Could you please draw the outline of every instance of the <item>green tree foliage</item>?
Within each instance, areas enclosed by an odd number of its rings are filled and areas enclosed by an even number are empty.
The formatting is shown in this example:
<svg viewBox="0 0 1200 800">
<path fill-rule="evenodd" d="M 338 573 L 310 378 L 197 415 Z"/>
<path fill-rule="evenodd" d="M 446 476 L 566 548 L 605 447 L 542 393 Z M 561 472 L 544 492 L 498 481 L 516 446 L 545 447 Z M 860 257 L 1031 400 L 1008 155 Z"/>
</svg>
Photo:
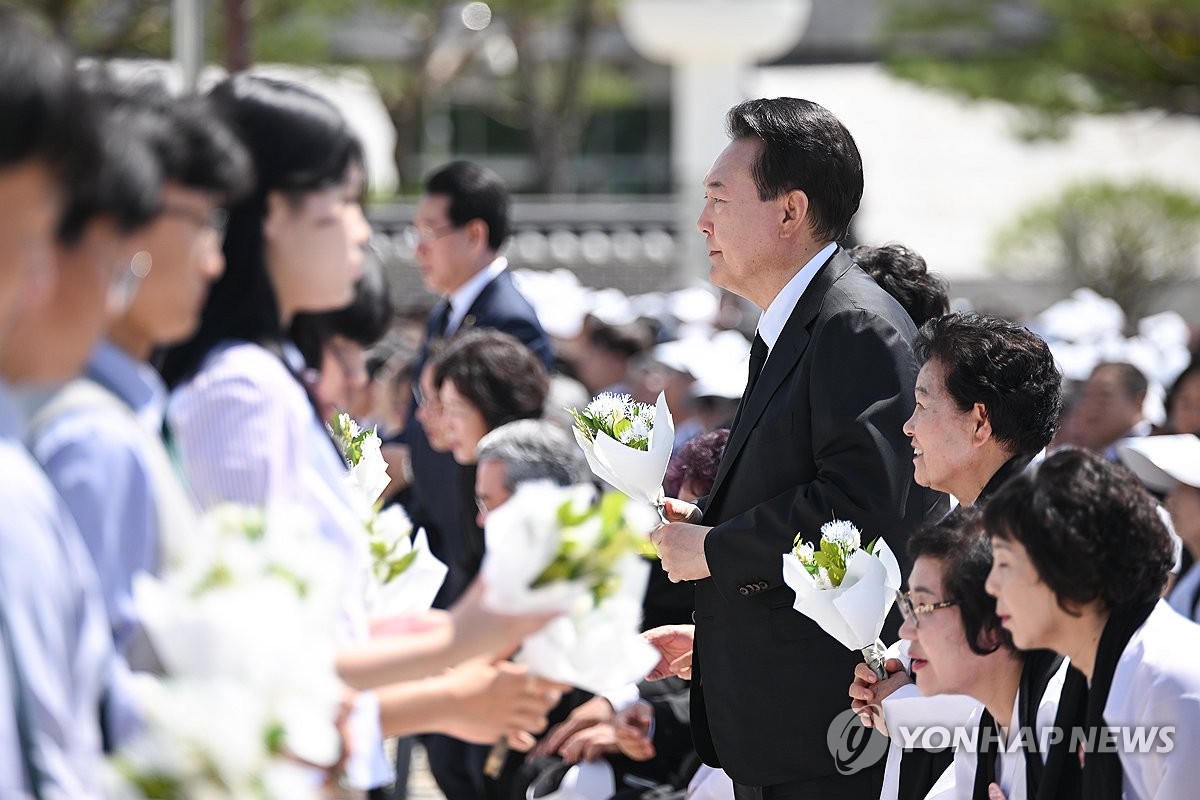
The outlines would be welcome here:
<svg viewBox="0 0 1200 800">
<path fill-rule="evenodd" d="M 993 266 L 1002 273 L 1017 277 L 1064 277 L 1117 301 L 1131 320 L 1141 316 L 1151 298 L 1173 281 L 1195 276 L 1200 255 L 1200 199 L 1147 180 L 1124 185 L 1104 181 L 1075 184 L 1056 199 L 1028 210 L 997 236 L 994 246 Z"/>
<path fill-rule="evenodd" d="M 1200 114 L 1200 0 L 889 0 L 887 57 L 894 72 L 903 77 L 958 92 L 970 97 L 1000 99 L 1028 108 L 1045 133 L 1061 132 L 1063 115 L 1076 111 L 1106 111 L 1157 107 L 1174 113 Z"/>
</svg>

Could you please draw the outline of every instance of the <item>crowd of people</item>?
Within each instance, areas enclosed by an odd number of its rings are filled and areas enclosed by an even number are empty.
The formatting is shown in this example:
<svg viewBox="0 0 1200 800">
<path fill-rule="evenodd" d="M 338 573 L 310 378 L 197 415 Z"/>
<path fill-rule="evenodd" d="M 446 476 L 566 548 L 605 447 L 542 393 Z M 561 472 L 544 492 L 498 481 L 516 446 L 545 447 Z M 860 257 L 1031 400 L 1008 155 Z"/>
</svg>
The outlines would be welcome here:
<svg viewBox="0 0 1200 800">
<path fill-rule="evenodd" d="M 202 536 L 202 515 L 226 505 L 303 508 L 332 550 L 324 568 L 339 588 L 333 661 L 342 690 L 338 763 L 304 765 L 328 797 L 404 797 L 412 746 L 419 741 L 448 800 L 536 797 L 876 798 L 1185 798 L 1200 774 L 1200 361 L 1177 376 L 1159 426 L 1145 418 L 1148 378 L 1134 364 L 1103 360 L 1079 386 L 1067 386 L 1049 344 L 1018 322 L 951 309 L 946 288 L 916 252 L 897 244 L 842 249 L 865 182 L 853 136 L 826 108 L 795 98 L 745 101 L 727 114 L 730 143 L 712 165 L 697 226 L 707 242 L 713 283 L 758 311 L 752 340 L 720 322 L 594 312 L 571 340 L 548 333 L 504 258 L 512 204 L 501 178 L 482 165 L 454 160 L 426 177 L 409 238 L 425 284 L 441 298 L 416 334 L 397 324 L 385 268 L 369 254 L 362 146 L 335 106 L 303 86 L 239 73 L 200 95 L 179 96 L 151 81 L 118 81 L 99 64 L 79 70 L 66 50 L 14 11 L 0 7 L 0 589 L 0 797 L 103 798 L 107 757 L 137 735 L 147 713 L 133 688 L 140 674 L 165 672 L 135 590 L 141 576 L 160 574 L 178 542 Z M 565 412 L 607 392 L 650 403 L 662 392 L 674 418 L 673 454 L 664 479 L 666 521 L 650 533 L 658 555 L 643 601 L 643 631 L 661 659 L 644 680 L 597 695 L 539 678 L 511 659 L 523 638 L 551 621 L 549 613 L 499 614 L 485 606 L 480 576 L 488 517 L 529 481 L 571 486 L 595 482 Z M 907 585 L 883 634 L 891 656 L 878 674 L 800 612 L 782 575 L 781 555 L 835 518 L 885 539 L 899 556 Z M 448 571 L 431 611 L 402 618 L 373 618 L 365 598 L 370 552 L 329 421 L 343 411 L 381 432 L 389 479 L 381 502 L 401 505 Z M 886 757 L 848 765 L 834 757 L 831 732 L 845 712 L 887 738 Z M 969 735 L 937 744 L 910 736 L 914 721 Z M 1151 728 L 1151 747 L 1124 736 Z"/>
</svg>

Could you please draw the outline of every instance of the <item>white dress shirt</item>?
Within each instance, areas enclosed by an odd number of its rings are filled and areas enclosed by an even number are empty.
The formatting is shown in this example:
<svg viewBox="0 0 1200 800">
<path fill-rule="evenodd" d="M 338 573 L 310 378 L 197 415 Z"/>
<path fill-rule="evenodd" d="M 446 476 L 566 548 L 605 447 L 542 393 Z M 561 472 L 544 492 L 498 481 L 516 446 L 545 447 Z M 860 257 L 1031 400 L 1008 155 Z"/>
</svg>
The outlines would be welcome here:
<svg viewBox="0 0 1200 800">
<path fill-rule="evenodd" d="M 1005 745 L 997 756 L 996 778 L 1007 800 L 1028 800 L 1025 765 L 1026 752 L 1023 748 L 1017 745 L 1020 729 L 1028 725 L 1019 717 L 1020 693 L 1018 689 L 1013 705 Z M 1046 686 L 1036 714 L 1036 729 L 1042 742 L 1037 754 L 1044 762 L 1048 749 L 1048 729 L 1054 725 L 1063 686 L 1069 666 L 1069 661 L 1065 659 Z M 972 748 L 956 748 L 954 761 L 955 781 L 955 797 L 961 800 L 971 800 L 977 765 L 977 755 Z M 973 731 L 978 727 L 982 711 L 982 707 L 971 717 L 967 729 Z"/>
<path fill-rule="evenodd" d="M 194 377 L 174 390 L 167 411 L 180 461 L 202 510 L 227 501 L 266 508 L 278 504 L 307 508 L 313 515 L 324 537 L 338 547 L 345 557 L 343 563 L 329 566 L 343 578 L 341 634 L 350 639 L 366 639 L 369 635 L 364 583 L 370 563 L 364 526 L 351 502 L 345 481 L 346 469 L 325 427 L 318 418 L 303 386 L 280 358 L 262 346 L 247 342 L 228 342 L 209 354 Z M 389 782 L 395 774 L 383 757 L 377 697 L 371 692 L 359 692 L 351 720 L 357 745 L 346 772 L 356 788 L 373 788 Z M 283 347 L 294 371 L 303 367 L 303 359 L 293 346 Z"/>
<path fill-rule="evenodd" d="M 820 268 L 829 260 L 837 250 L 836 243 L 829 243 L 810 259 L 780 291 L 760 317 L 757 328 L 757 332 L 768 347 L 768 355 L 775 345 L 795 307 Z"/>
<path fill-rule="evenodd" d="M 1105 722 L 1109 727 L 1174 726 L 1173 746 L 1170 752 L 1130 752 L 1119 746 L 1123 777 L 1123 797 L 1129 800 L 1176 800 L 1195 796 L 1200 785 L 1200 627 L 1180 615 L 1160 600 L 1145 623 L 1136 631 L 1119 658 L 1103 714 Z"/>
<path fill-rule="evenodd" d="M 978 700 L 964 695 L 923 695 L 914 683 L 910 683 L 900 687 L 880 703 L 889 734 L 889 742 L 881 800 L 897 800 L 901 763 L 904 752 L 902 730 L 914 731 L 930 727 L 943 727 L 951 730 L 966 726 L 971 717 L 982 707 Z M 952 765 L 927 795 L 927 800 L 953 797 L 954 778 Z M 902 639 L 888 649 L 887 657 L 900 660 L 906 671 L 911 669 L 910 642 Z"/>
<path fill-rule="evenodd" d="M 487 285 L 506 269 L 508 263 L 506 258 L 502 256 L 497 258 L 477 273 L 448 297 L 450 309 L 445 335 L 450 337 L 458 330 L 472 305 Z"/>
</svg>

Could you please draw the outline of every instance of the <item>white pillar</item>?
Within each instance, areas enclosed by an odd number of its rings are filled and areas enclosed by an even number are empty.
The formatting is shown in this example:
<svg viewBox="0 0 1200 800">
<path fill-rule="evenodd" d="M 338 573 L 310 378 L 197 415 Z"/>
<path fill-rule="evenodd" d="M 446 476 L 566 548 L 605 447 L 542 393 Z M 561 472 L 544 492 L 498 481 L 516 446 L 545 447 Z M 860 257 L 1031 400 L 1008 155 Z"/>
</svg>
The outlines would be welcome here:
<svg viewBox="0 0 1200 800">
<path fill-rule="evenodd" d="M 726 111 L 746 98 L 743 87 L 748 67 L 784 53 L 801 37 L 808 20 L 811 0 L 624 0 L 619 10 L 621 24 L 632 45 L 646 58 L 672 66 L 672 167 L 678 219 L 678 263 L 686 276 L 708 278 L 709 264 L 703 239 L 694 227 L 702 206 L 704 174 L 728 142 L 723 124 Z"/>
<path fill-rule="evenodd" d="M 195 91 L 199 74 L 204 62 L 204 27 L 203 0 L 172 0 L 172 59 L 179 67 L 182 77 L 182 87 L 184 92 Z"/>
</svg>

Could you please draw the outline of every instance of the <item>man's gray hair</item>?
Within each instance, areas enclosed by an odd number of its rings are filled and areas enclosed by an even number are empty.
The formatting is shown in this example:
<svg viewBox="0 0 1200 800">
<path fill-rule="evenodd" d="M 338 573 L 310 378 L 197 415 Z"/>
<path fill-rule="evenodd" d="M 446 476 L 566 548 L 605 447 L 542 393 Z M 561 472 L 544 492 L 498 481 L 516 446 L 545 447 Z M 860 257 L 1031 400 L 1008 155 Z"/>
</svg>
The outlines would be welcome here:
<svg viewBox="0 0 1200 800">
<path fill-rule="evenodd" d="M 477 446 L 477 462 L 498 461 L 505 466 L 505 488 L 512 492 L 522 483 L 534 480 L 550 480 L 561 487 L 590 482 L 590 471 L 582 452 L 570 434 L 554 423 L 539 418 L 517 421 L 497 427 L 482 438 Z"/>
</svg>

